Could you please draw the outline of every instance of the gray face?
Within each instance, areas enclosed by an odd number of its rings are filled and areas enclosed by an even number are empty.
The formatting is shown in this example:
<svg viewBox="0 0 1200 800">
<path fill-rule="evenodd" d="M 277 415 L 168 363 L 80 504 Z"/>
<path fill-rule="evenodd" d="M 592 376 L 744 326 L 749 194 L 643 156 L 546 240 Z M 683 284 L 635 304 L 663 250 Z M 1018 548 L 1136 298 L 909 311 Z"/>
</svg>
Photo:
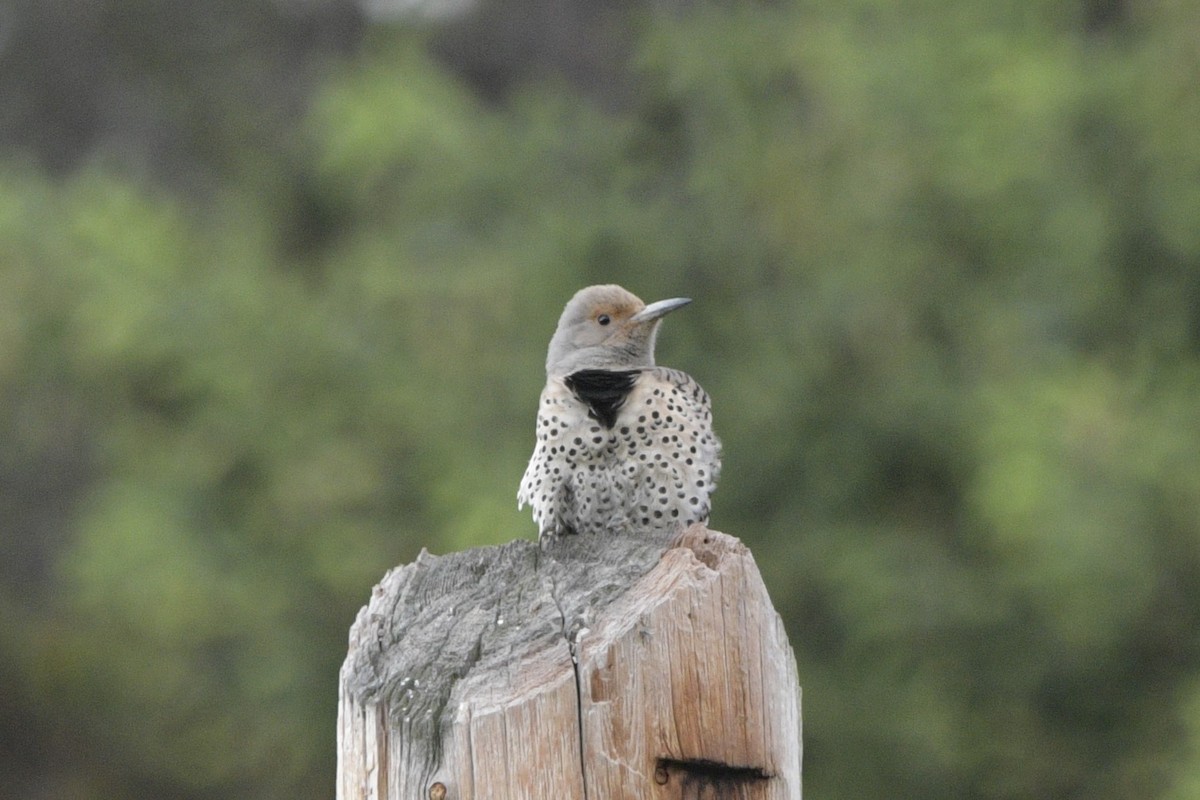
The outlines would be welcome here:
<svg viewBox="0 0 1200 800">
<path fill-rule="evenodd" d="M 550 344 L 546 365 L 549 376 L 561 377 L 583 369 L 601 369 L 616 370 L 652 366 L 654 362 L 654 347 L 658 324 L 664 314 L 689 302 L 681 298 L 660 302 L 647 306 L 633 294 L 615 284 L 589 287 L 579 291 L 566 306 Z"/>
</svg>

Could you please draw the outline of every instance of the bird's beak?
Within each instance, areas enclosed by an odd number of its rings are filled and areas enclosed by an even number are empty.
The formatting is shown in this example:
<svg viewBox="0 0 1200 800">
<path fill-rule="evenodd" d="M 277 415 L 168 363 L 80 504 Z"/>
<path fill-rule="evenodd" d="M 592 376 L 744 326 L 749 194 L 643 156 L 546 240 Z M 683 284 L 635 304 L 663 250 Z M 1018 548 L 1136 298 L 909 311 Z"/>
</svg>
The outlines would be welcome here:
<svg viewBox="0 0 1200 800">
<path fill-rule="evenodd" d="M 672 298 L 651 303 L 630 318 L 632 323 L 641 323 L 653 321 L 659 319 L 668 313 L 692 302 L 690 298 Z"/>
</svg>

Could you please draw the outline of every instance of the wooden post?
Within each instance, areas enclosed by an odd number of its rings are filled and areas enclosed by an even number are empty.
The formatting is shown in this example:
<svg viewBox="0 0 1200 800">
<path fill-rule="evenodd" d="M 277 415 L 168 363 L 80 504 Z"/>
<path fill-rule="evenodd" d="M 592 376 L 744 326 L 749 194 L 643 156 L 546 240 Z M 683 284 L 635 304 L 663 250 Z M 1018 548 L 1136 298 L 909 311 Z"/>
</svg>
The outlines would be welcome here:
<svg viewBox="0 0 1200 800">
<path fill-rule="evenodd" d="M 415 562 L 388 572 L 351 628 L 349 652 L 340 674 L 338 800 L 636 800 L 640 798 L 718 798 L 800 800 L 800 697 L 795 660 L 749 550 L 736 539 L 697 525 L 669 541 L 640 537 L 567 536 L 543 546 L 524 540 L 437 557 L 423 552 Z"/>
</svg>

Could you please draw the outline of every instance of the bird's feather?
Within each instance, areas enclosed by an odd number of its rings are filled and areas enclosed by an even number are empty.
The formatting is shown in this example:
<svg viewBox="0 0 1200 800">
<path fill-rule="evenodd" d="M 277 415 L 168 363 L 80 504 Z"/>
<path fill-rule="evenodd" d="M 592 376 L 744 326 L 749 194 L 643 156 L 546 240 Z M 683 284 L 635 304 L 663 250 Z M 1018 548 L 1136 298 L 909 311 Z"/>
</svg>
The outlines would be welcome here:
<svg viewBox="0 0 1200 800">
<path fill-rule="evenodd" d="M 564 382 L 574 395 L 589 407 L 589 415 L 609 429 L 613 428 L 619 410 L 632 389 L 642 370 L 609 371 L 611 370 L 590 369 L 577 371 L 566 377 Z"/>
</svg>

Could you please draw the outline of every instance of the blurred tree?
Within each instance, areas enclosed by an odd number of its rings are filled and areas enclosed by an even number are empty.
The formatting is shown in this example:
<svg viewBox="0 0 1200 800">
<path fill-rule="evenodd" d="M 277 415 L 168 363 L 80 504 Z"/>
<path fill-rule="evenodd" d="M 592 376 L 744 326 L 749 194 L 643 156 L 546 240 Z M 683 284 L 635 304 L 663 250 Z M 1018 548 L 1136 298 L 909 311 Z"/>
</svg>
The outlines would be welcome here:
<svg viewBox="0 0 1200 800">
<path fill-rule="evenodd" d="M 32 717 L 45 732 L 44 746 L 28 750 L 12 736 L 23 762 L 4 783 L 14 796 L 66 792 L 75 796 L 139 795 L 150 785 L 158 796 L 315 796 L 333 761 L 319 734 L 334 706 L 324 689 L 338 662 L 336 639 L 320 649 L 310 643 L 346 624 L 356 606 L 351 597 L 374 577 L 379 564 L 413 551 L 402 526 L 382 523 L 392 514 L 417 528 L 421 509 L 403 500 L 418 459 L 398 430 L 372 444 L 359 440 L 363 355 L 292 279 L 275 272 L 257 234 L 230 217 L 207 233 L 193 226 L 170 198 L 149 196 L 109 176 L 89 172 L 58 188 L 21 175 L 5 181 L 0 238 L 10 261 L 4 271 L 6 396 L 2 414 L 6 457 L 0 483 L 27 501 L 6 505 L 4 608 L 5 665 L 29 706 L 10 711 L 18 719 Z"/>
<path fill-rule="evenodd" d="M 54 174 L 63 175 L 91 160 L 101 159 L 135 175 L 157 179 L 187 191 L 213 191 L 242 171 L 261 167 L 302 116 L 309 95 L 330 60 L 350 54 L 362 35 L 363 19 L 351 0 L 222 0 L 202 4 L 160 3 L 149 0 L 8 0 L 0 10 L 0 139 L 4 147 L 26 153 Z"/>
<path fill-rule="evenodd" d="M 628 0 L 598 4 L 577 0 L 475 0 L 469 10 L 439 24 L 431 31 L 429 49 L 438 62 L 469 83 L 474 93 L 490 102 L 503 102 L 529 84 L 543 82 L 549 78 L 568 82 L 573 89 L 610 110 L 628 105 L 633 84 L 627 60 L 635 34 L 633 20 L 639 5 Z"/>
<path fill-rule="evenodd" d="M 167 114 L 187 152 L 160 158 L 206 174 L 204 201 L 151 187 L 133 157 L 82 167 L 90 136 L 55 154 L 56 126 L 18 108 L 0 111 L 0 135 L 35 144 L 56 177 L 8 162 L 0 173 L 0 635 L 0 783 L 11 796 L 327 797 L 333 765 L 334 677 L 350 619 L 383 569 L 415 555 L 533 534 L 513 495 L 527 455 L 545 345 L 563 302 L 582 284 L 617 280 L 647 298 L 689 293 L 699 302 L 667 323 L 658 356 L 697 375 L 713 395 L 727 463 L 713 524 L 752 543 L 799 654 L 805 691 L 807 793 L 822 797 L 1023 798 L 1190 798 L 1200 749 L 1195 700 L 1200 654 L 1200 117 L 1197 9 L 1179 2 L 886 5 L 813 2 L 657 4 L 562 12 L 571 24 L 532 26 L 492 5 L 440 26 L 377 25 L 309 100 L 310 72 L 281 64 L 317 64 L 355 36 L 306 49 L 302 35 L 265 24 L 297 5 L 212 11 L 229 37 L 201 38 L 203 57 L 170 60 L 172 38 L 103 47 L 101 61 L 131 59 L 124 75 L 180 75 L 163 96 L 205 103 Z M 118 134 L 133 153 L 156 153 L 144 138 Z"/>
</svg>

